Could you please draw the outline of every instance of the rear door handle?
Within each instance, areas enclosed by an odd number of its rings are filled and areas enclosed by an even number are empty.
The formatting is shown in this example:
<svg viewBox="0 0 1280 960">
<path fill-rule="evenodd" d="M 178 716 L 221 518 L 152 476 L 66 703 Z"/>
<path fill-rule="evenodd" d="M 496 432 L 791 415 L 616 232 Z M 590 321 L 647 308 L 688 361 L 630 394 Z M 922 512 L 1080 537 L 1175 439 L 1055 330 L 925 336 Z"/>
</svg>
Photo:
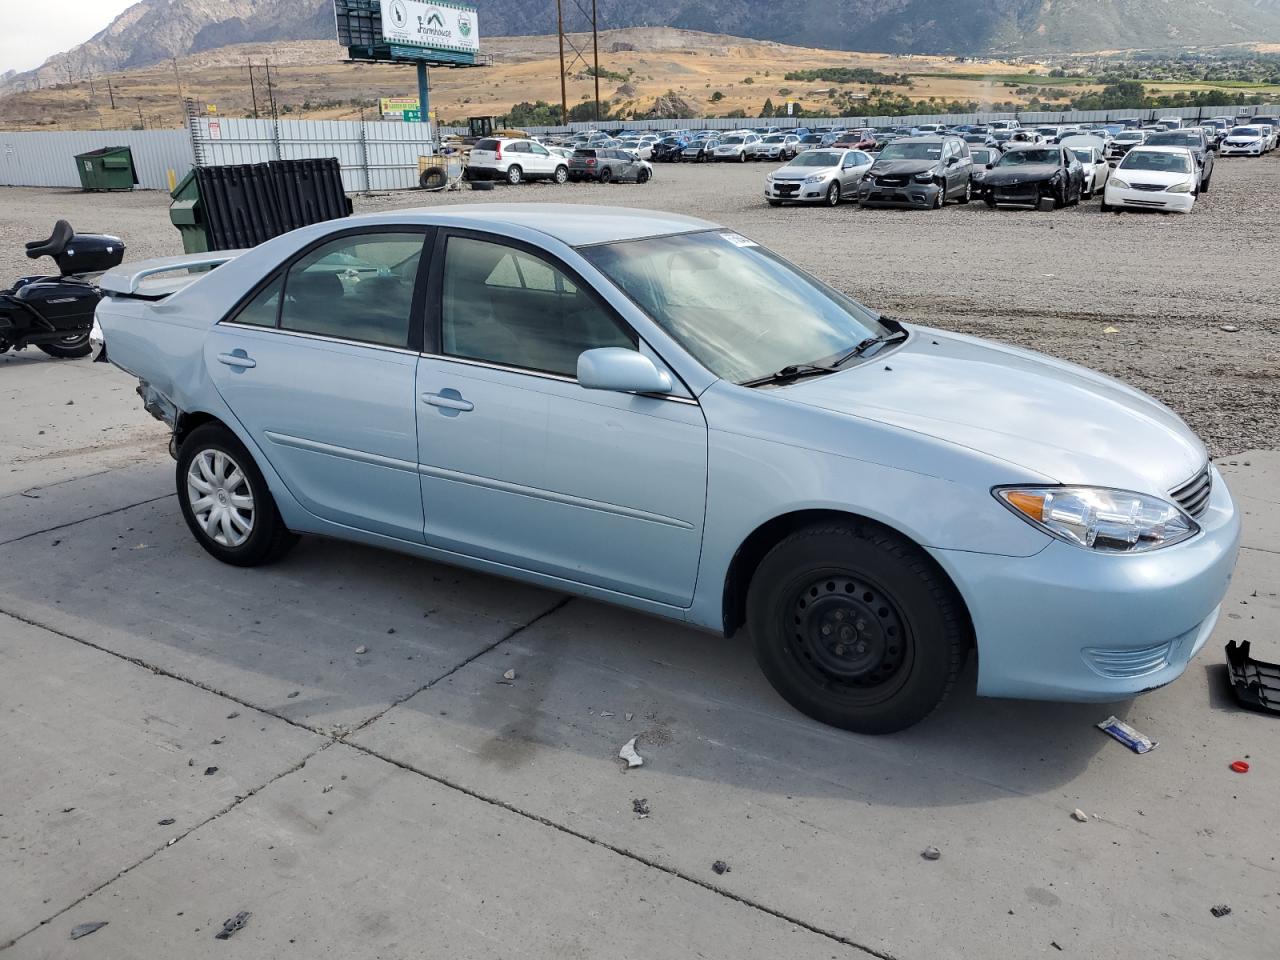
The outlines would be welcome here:
<svg viewBox="0 0 1280 960">
<path fill-rule="evenodd" d="M 474 406 L 471 402 L 463 399 L 457 391 L 448 388 L 438 393 L 424 393 L 420 396 L 425 403 L 448 410 L 463 412 L 473 411 Z"/>
<path fill-rule="evenodd" d="M 221 363 L 232 367 L 246 369 L 256 367 L 256 361 L 251 358 L 242 350 L 237 350 L 231 353 L 220 353 L 217 358 Z"/>
</svg>

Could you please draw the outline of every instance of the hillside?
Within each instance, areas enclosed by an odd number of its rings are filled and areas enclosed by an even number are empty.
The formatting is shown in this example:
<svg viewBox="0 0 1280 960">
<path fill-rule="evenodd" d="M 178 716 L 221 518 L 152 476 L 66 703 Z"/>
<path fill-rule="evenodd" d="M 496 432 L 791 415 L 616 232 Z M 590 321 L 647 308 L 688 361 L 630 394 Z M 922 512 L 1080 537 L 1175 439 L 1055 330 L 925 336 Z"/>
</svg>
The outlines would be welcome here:
<svg viewBox="0 0 1280 960">
<path fill-rule="evenodd" d="M 1032 54 L 1110 49 L 1171 48 L 1280 41 L 1280 0 L 905 0 L 845 0 L 837 4 L 820 4 L 812 0 L 774 0 L 766 4 L 734 0 L 597 0 L 601 27 L 662 26 L 781 42 L 800 46 L 883 52 L 979 55 Z M 94 37 L 27 73 L 0 76 L 0 89 L 27 89 L 160 63 L 171 57 L 197 54 L 231 44 L 333 38 L 332 0 L 140 0 Z M 482 39 L 509 36 L 554 34 L 556 6 L 549 0 L 477 0 Z M 581 30 L 585 24 L 576 4 L 565 2 L 567 26 Z"/>
</svg>

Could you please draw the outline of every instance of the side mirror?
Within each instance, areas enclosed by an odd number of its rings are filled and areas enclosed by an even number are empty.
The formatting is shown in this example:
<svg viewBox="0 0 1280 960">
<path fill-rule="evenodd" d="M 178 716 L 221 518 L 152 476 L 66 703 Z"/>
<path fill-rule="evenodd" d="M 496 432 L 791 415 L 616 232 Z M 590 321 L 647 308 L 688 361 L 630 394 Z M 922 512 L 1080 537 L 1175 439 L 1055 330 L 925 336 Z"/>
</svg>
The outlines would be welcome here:
<svg viewBox="0 0 1280 960">
<path fill-rule="evenodd" d="M 577 381 L 585 389 L 604 390 L 618 392 L 651 393 L 667 393 L 673 388 L 670 375 L 658 369 L 651 360 L 636 350 L 616 347 L 590 349 L 580 354 L 577 364 Z"/>
<path fill-rule="evenodd" d="M 950 156 L 946 162 L 946 166 L 950 167 L 955 165 L 959 163 L 959 158 L 955 156 Z"/>
</svg>

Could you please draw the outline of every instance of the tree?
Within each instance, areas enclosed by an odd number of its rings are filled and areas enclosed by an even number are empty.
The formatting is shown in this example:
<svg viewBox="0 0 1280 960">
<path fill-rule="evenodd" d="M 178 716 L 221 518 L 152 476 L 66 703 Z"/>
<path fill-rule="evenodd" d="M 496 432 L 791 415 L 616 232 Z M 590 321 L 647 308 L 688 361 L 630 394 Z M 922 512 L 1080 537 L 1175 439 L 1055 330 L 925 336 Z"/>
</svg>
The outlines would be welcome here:
<svg viewBox="0 0 1280 960">
<path fill-rule="evenodd" d="M 761 117 L 773 117 L 775 113 L 775 108 L 771 98 L 766 98 L 766 99 L 761 110 Z"/>
<path fill-rule="evenodd" d="M 711 94 L 710 99 L 713 102 L 718 102 L 724 99 L 724 95 L 721 91 L 717 90 Z"/>
</svg>

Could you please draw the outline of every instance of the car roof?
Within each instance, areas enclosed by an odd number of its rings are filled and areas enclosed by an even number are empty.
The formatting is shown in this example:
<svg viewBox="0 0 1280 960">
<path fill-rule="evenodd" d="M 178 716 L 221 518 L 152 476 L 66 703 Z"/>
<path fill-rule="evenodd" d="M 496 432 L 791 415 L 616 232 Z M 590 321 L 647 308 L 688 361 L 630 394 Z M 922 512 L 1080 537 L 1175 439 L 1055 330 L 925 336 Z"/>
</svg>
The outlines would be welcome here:
<svg viewBox="0 0 1280 960">
<path fill-rule="evenodd" d="M 516 226 L 538 231 L 571 246 L 638 239 L 719 228 L 718 224 L 692 217 L 650 210 L 577 204 L 531 203 L 487 203 L 416 208 L 357 215 L 348 219 L 355 221 L 371 219 L 377 221 L 452 226 L 500 232 L 506 227 Z"/>
<path fill-rule="evenodd" d="M 1185 146 L 1165 145 L 1144 145 L 1133 148 L 1128 155 L 1139 152 L 1144 153 L 1166 153 L 1191 155 L 1191 150 Z"/>
</svg>

